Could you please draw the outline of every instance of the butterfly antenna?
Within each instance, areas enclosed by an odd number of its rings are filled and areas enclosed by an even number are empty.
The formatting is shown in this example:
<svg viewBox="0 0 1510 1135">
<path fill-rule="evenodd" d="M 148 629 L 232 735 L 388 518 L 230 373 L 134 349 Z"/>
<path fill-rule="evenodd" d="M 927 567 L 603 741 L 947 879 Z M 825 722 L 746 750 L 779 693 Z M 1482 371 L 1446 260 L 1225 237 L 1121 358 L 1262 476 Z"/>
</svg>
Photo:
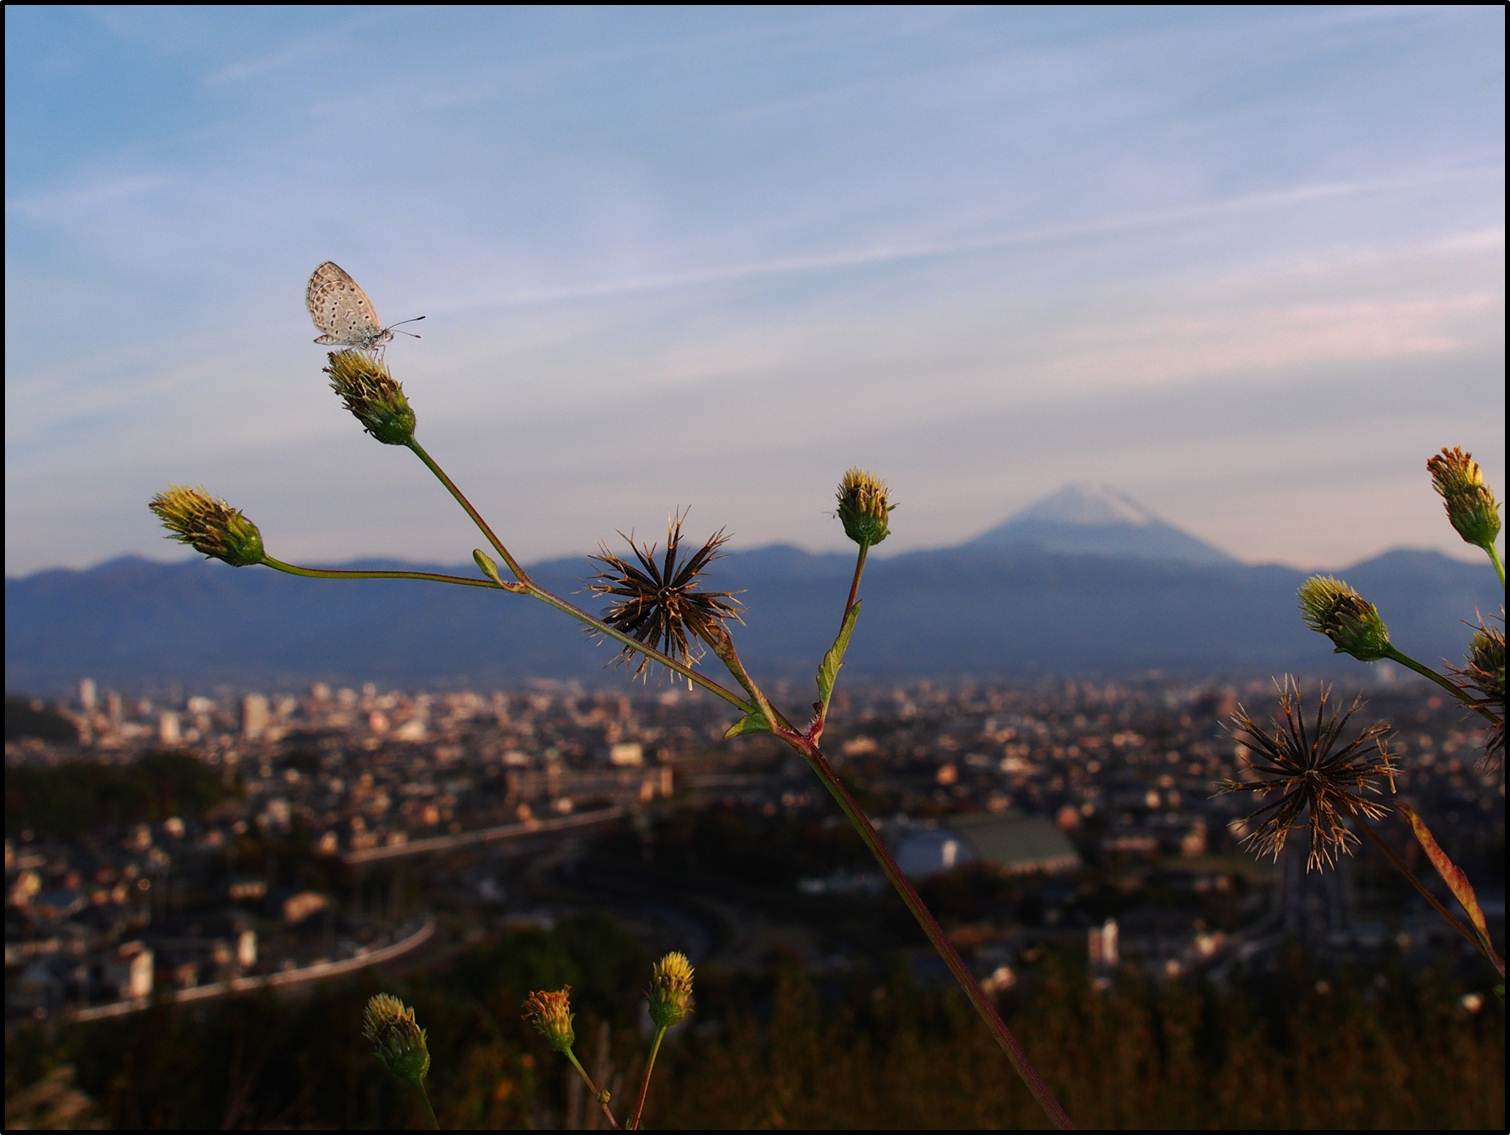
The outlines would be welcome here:
<svg viewBox="0 0 1510 1135">
<path fill-rule="evenodd" d="M 423 315 L 418 317 L 413 317 L 389 326 L 386 330 L 395 331 L 400 326 L 405 323 L 410 323 L 420 321 L 427 317 Z M 417 334 L 404 331 L 397 331 L 397 333 L 418 339 L 423 337 Z"/>
</svg>

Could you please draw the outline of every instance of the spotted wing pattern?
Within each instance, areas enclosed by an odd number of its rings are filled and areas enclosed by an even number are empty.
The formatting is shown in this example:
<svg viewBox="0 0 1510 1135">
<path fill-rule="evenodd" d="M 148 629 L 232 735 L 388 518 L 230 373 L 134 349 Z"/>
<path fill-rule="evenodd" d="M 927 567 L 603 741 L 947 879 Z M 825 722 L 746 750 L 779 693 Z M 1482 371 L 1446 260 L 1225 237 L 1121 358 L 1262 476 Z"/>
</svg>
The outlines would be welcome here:
<svg viewBox="0 0 1510 1135">
<path fill-rule="evenodd" d="M 322 333 L 314 342 L 321 344 L 346 346 L 368 351 L 392 340 L 393 332 L 383 327 L 367 294 L 348 273 L 333 262 L 327 261 L 320 264 L 311 275 L 306 292 L 307 307 L 315 326 Z"/>
</svg>

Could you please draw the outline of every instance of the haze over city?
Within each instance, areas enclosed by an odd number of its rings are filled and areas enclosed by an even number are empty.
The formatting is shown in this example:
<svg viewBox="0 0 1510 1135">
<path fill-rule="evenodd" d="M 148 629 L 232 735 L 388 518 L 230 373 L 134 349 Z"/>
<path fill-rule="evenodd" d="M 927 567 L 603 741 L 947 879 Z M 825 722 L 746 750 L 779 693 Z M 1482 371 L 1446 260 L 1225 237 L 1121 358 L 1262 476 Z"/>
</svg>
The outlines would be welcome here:
<svg viewBox="0 0 1510 1135">
<path fill-rule="evenodd" d="M 729 526 L 745 548 L 780 540 L 831 551 L 844 539 L 830 513 L 837 475 L 854 462 L 885 475 L 901 505 L 885 553 L 964 541 L 1071 480 L 1111 484 L 1183 529 L 1247 561 L 1339 566 L 1400 544 L 1467 556 L 1424 486 L 1423 460 L 1445 444 L 1472 449 L 1492 484 L 1504 486 L 1504 10 L 1423 7 L 1157 10 L 417 10 L 8 9 L 6 15 L 6 573 L 92 564 L 122 553 L 172 556 L 144 502 L 168 482 L 201 483 L 254 516 L 280 556 L 317 561 L 378 554 L 461 562 L 475 538 L 413 461 L 364 439 L 327 390 L 302 294 L 310 269 L 328 257 L 354 273 L 387 322 L 424 313 L 423 340 L 395 343 L 388 357 L 418 410 L 421 435 L 527 559 L 587 551 L 617 529 L 655 531 L 670 508 L 691 505 L 695 528 Z"/>
</svg>

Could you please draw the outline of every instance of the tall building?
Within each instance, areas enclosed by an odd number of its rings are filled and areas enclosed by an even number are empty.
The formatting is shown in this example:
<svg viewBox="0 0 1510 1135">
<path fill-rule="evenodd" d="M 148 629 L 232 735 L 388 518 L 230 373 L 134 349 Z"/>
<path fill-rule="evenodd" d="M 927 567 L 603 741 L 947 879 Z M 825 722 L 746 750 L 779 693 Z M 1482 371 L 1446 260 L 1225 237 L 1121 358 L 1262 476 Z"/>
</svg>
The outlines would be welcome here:
<svg viewBox="0 0 1510 1135">
<path fill-rule="evenodd" d="M 257 739 L 265 733 L 270 721 L 269 701 L 264 694 L 252 693 L 244 696 L 241 703 L 241 734 L 244 739 L 251 740 Z"/>
<path fill-rule="evenodd" d="M 97 688 L 94 679 L 87 677 L 79 679 L 78 688 L 78 700 L 83 711 L 87 714 L 91 714 L 95 711 L 97 703 Z"/>
<path fill-rule="evenodd" d="M 1107 919 L 1102 925 L 1090 927 L 1088 931 L 1088 953 L 1091 966 L 1106 969 L 1115 969 L 1119 963 L 1119 933 L 1118 924 L 1115 919 Z"/>
</svg>

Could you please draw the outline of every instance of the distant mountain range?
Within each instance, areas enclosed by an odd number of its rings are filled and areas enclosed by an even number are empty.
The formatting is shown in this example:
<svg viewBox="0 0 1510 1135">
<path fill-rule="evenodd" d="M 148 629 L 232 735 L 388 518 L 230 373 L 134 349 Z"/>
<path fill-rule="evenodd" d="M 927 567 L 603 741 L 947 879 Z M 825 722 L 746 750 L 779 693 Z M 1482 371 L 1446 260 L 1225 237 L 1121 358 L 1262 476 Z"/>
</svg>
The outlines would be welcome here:
<svg viewBox="0 0 1510 1135">
<path fill-rule="evenodd" d="M 1298 620 L 1295 591 L 1308 573 L 1279 566 L 1247 565 L 1160 519 L 1114 489 L 1069 486 L 961 546 L 872 557 L 863 586 L 864 609 L 845 670 L 852 679 L 1074 675 L 1105 677 L 1157 670 L 1180 676 L 1234 676 L 1347 668 L 1357 678 L 1362 664 L 1331 656 L 1330 645 Z M 317 679 L 402 685 L 504 685 L 536 677 L 605 678 L 611 648 L 591 642 L 563 617 L 528 599 L 474 590 L 406 582 L 329 583 L 199 561 L 165 564 L 127 556 L 84 570 L 50 570 L 4 581 L 6 690 L 56 695 L 85 675 L 122 690 L 205 689 L 217 685 L 293 688 Z M 726 555 L 708 571 L 713 587 L 743 589 L 749 626 L 735 629 L 742 653 L 757 676 L 808 677 L 832 638 L 853 565 L 853 556 L 775 545 Z M 1398 643 L 1427 662 L 1460 657 L 1471 632 L 1463 621 L 1503 603 L 1488 566 L 1460 562 L 1435 553 L 1400 550 L 1336 571 L 1379 605 Z M 531 565 L 538 580 L 587 607 L 597 606 L 579 591 L 593 571 L 585 557 Z M 410 567 L 475 576 L 475 567 L 360 561 L 342 567 Z"/>
</svg>

